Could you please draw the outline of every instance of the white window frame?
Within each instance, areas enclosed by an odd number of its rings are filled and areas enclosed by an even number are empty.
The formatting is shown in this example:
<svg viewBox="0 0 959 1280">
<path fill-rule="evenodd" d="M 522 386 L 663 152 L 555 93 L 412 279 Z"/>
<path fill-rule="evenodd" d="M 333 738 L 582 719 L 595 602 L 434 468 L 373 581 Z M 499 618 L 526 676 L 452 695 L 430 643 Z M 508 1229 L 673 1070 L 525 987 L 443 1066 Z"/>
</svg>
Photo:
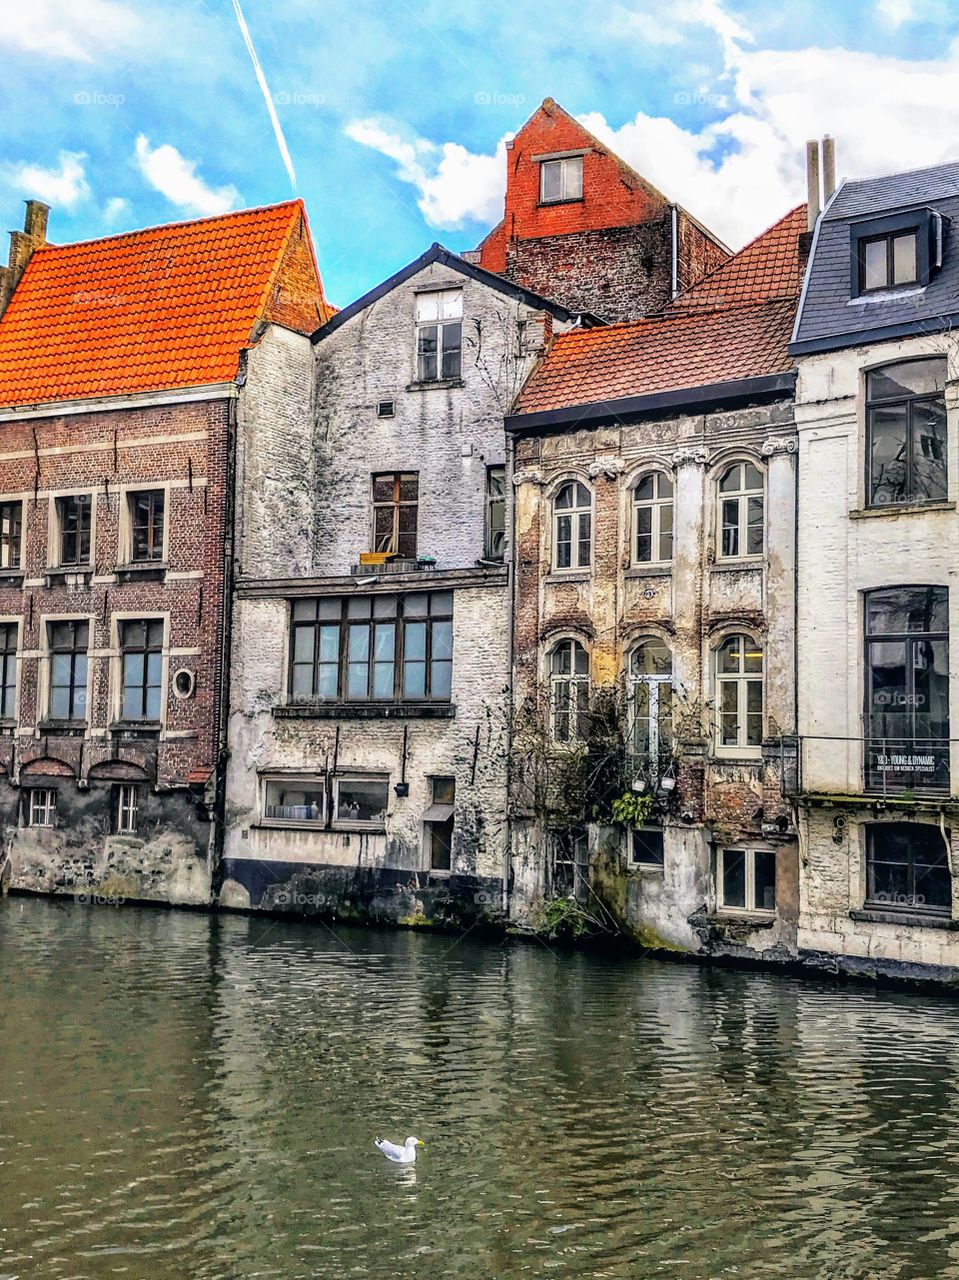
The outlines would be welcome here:
<svg viewBox="0 0 959 1280">
<path fill-rule="evenodd" d="M 86 486 L 63 490 L 51 491 L 48 497 L 48 545 L 47 564 L 49 569 L 79 573 L 88 572 L 96 567 L 96 551 L 98 492 Z M 58 503 L 64 498 L 88 496 L 90 500 L 90 550 L 89 559 L 81 564 L 73 565 L 64 565 L 61 561 L 61 535 Z"/>
<path fill-rule="evenodd" d="M 333 777 L 332 783 L 332 828 L 340 830 L 347 830 L 377 832 L 385 832 L 387 820 L 389 816 L 389 775 L 381 773 L 349 773 Z M 339 812 L 341 783 L 374 782 L 385 784 L 386 798 L 382 820 L 367 821 L 359 819 L 341 817 Z"/>
<path fill-rule="evenodd" d="M 632 490 L 632 517 L 631 562 L 634 567 L 660 566 L 672 564 L 674 547 L 675 481 L 663 469 L 645 471 L 636 481 Z M 648 560 L 640 559 L 638 552 L 639 530 L 639 511 L 647 509 L 651 512 L 650 527 L 651 550 L 655 553 Z M 668 532 L 670 544 L 670 556 L 663 558 L 660 553 L 663 538 L 662 521 L 662 512 L 667 506 L 670 510 L 670 528 Z M 650 477 L 653 481 L 654 496 L 650 499 L 638 498 L 639 486 Z M 670 483 L 670 496 L 660 497 L 660 482 L 663 477 Z"/>
<path fill-rule="evenodd" d="M 714 750 L 717 757 L 748 759 L 760 759 L 762 752 L 762 739 L 765 735 L 766 715 L 765 688 L 765 675 L 766 653 L 764 645 L 750 633 L 734 630 L 722 635 L 715 643 L 712 655 L 712 670 L 715 692 L 715 723 Z M 722 739 L 722 690 L 726 684 L 735 684 L 737 691 L 737 740 L 735 744 L 724 743 Z M 757 681 L 761 684 L 761 731 L 759 744 L 751 745 L 747 743 L 748 729 L 747 709 L 748 695 L 748 684 Z M 733 673 L 719 673 L 720 650 L 726 642 L 735 638 L 741 640 L 740 671 Z M 746 645 L 756 646 L 761 654 L 762 669 L 758 672 L 745 672 Z"/>
<path fill-rule="evenodd" d="M 26 553 L 26 543 L 28 500 L 29 495 L 22 493 L 0 494 L 0 504 L 19 504 L 21 508 L 20 535 L 18 553 L 19 564 L 15 567 L 0 566 L 0 575 L 12 575 L 23 574 L 26 569 L 25 559 Z"/>
<path fill-rule="evenodd" d="M 715 487 L 717 506 L 717 559 L 726 563 L 743 561 L 756 562 L 761 561 L 765 553 L 766 543 L 766 512 L 765 473 L 756 461 L 750 458 L 736 458 L 725 463 L 716 476 Z M 761 504 L 762 516 L 762 545 L 759 551 L 748 552 L 743 550 L 748 544 L 748 517 L 750 500 L 758 498 Z M 737 505 L 737 543 L 739 550 L 734 554 L 725 554 L 723 550 L 724 504 L 734 501 Z M 722 491 L 721 486 L 722 482 L 732 469 L 737 467 L 742 468 L 739 486 L 734 490 Z M 746 469 L 750 465 L 760 474 L 761 483 L 759 488 L 746 488 Z"/>
<path fill-rule="evenodd" d="M 115 835 L 136 835 L 138 830 L 139 808 L 139 796 L 140 788 L 138 783 L 117 783 L 116 798 Z"/>
<path fill-rule="evenodd" d="M 158 725 L 162 731 L 166 727 L 169 694 L 170 640 L 170 613 L 143 610 L 139 611 L 125 611 L 114 613 L 111 617 L 110 680 L 110 724 L 125 723 L 122 718 L 123 702 L 123 651 L 120 640 L 121 622 L 161 621 L 163 625 L 163 635 L 161 655 L 160 717 L 158 721 L 142 721 L 143 725 L 155 730 Z"/>
<path fill-rule="evenodd" d="M 34 827 L 52 828 L 56 826 L 57 808 L 57 789 L 52 787 L 41 787 L 37 788 L 29 787 L 27 794 L 27 826 Z"/>
<path fill-rule="evenodd" d="M 414 385 L 429 385 L 433 383 L 457 382 L 462 379 L 463 365 L 462 342 L 463 316 L 463 287 L 452 286 L 448 288 L 421 290 L 414 295 Z M 435 378 L 424 378 L 420 376 L 419 343 L 421 329 L 433 327 L 437 328 L 436 374 Z M 460 372 L 452 378 L 443 377 L 444 339 L 446 325 L 457 325 L 460 331 Z M 422 318 L 420 305 L 427 300 L 436 300 L 437 318 Z M 449 314 L 443 314 L 449 308 Z"/>
<path fill-rule="evenodd" d="M 629 832 L 627 836 L 628 846 L 628 862 L 630 867 L 652 873 L 664 874 L 665 868 L 665 832 L 663 826 L 644 825 Z M 635 857 L 635 844 L 634 835 L 640 832 L 654 832 L 659 836 L 663 846 L 663 862 L 658 862 L 643 861 Z"/>
<path fill-rule="evenodd" d="M 592 567 L 592 552 L 595 529 L 593 517 L 594 495 L 591 487 L 578 477 L 570 477 L 557 484 L 550 499 L 552 518 L 552 544 L 551 569 L 553 573 L 562 574 L 588 572 Z M 559 521 L 566 518 L 570 519 L 570 565 L 560 566 L 558 562 L 559 534 Z M 582 523 L 585 518 L 588 522 L 588 557 L 585 562 L 580 559 L 580 548 L 582 540 Z M 558 497 L 570 486 L 573 490 L 573 506 L 557 508 Z M 581 486 L 589 496 L 588 503 L 582 503 L 576 491 Z"/>
<path fill-rule="evenodd" d="M 628 659 L 627 676 L 630 695 L 629 699 L 628 718 L 629 739 L 635 755 L 645 754 L 637 750 L 636 731 L 635 693 L 637 686 L 642 685 L 649 689 L 649 758 L 657 760 L 665 745 L 660 741 L 659 709 L 661 688 L 664 684 L 675 690 L 673 668 L 674 653 L 668 643 L 658 636 L 648 635 L 638 640 L 631 648 Z M 634 657 L 642 647 L 651 642 L 661 643 L 670 654 L 671 669 L 668 675 L 656 675 L 636 674 L 633 669 Z M 665 746 L 667 750 L 672 749 L 673 743 L 669 742 Z"/>
<path fill-rule="evenodd" d="M 20 677 L 21 671 L 21 659 L 23 640 L 23 617 L 0 616 L 0 626 L 14 625 L 16 632 L 16 647 L 12 654 L 13 670 L 13 707 L 11 715 L 3 718 L 10 721 L 18 722 L 19 718 L 21 683 Z M 0 684 L 0 710 L 2 710 L 2 684 Z M 0 666 L 0 678 L 4 674 Z M 10 651 L 3 651 L 5 656 Z"/>
<path fill-rule="evenodd" d="M 581 744 L 583 740 L 576 729 L 579 714 L 580 688 L 586 688 L 587 704 L 591 685 L 591 652 L 578 638 L 566 636 L 555 639 L 546 653 L 546 666 L 548 697 L 548 723 L 550 740 L 562 746 L 572 747 Z M 560 683 L 570 684 L 570 735 L 565 741 L 556 737 L 556 686 Z M 564 644 L 573 646 L 571 665 L 575 667 L 575 651 L 577 647 L 585 653 L 587 666 L 586 673 L 578 673 L 574 670 L 567 674 L 552 671 L 553 657 Z"/>
<path fill-rule="evenodd" d="M 325 829 L 329 798 L 325 776 L 305 773 L 290 775 L 278 773 L 269 773 L 260 776 L 260 805 L 261 825 L 271 827 L 290 829 L 316 830 Z M 270 785 L 284 785 L 294 788 L 298 786 L 320 791 L 324 799 L 318 819 L 299 819 L 269 816 L 267 812 Z"/>
<path fill-rule="evenodd" d="M 96 619 L 88 614 L 43 614 L 40 619 L 40 640 L 37 705 L 41 710 L 41 720 L 52 720 L 52 671 L 54 650 L 50 647 L 50 625 L 63 622 L 87 623 L 88 628 L 85 715 L 74 723 L 90 725 L 92 712 L 92 695 Z"/>
<path fill-rule="evenodd" d="M 773 919 L 777 914 L 778 906 L 767 908 L 755 905 L 755 855 L 758 853 L 776 858 L 776 852 L 770 848 L 744 845 L 716 848 L 716 874 L 715 881 L 717 910 L 725 914 L 760 916 Z M 734 854 L 745 853 L 745 906 L 726 904 L 723 897 L 723 883 L 724 861 L 726 853 Z M 774 896 L 776 886 L 774 877 Z"/>
<path fill-rule="evenodd" d="M 549 205 L 577 201 L 583 199 L 583 154 L 568 156 L 545 157 L 540 160 L 539 204 Z M 547 172 L 550 167 L 558 168 L 560 179 L 560 194 L 556 196 L 547 196 L 545 192 Z"/>
</svg>

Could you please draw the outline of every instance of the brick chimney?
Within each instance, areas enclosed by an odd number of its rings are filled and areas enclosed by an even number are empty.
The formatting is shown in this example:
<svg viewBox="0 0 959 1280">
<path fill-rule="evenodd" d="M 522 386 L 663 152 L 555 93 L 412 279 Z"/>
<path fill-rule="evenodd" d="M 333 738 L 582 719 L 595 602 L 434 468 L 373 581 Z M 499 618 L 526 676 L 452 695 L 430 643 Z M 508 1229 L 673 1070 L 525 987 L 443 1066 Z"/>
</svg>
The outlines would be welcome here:
<svg viewBox="0 0 959 1280">
<path fill-rule="evenodd" d="M 49 206 L 37 200 L 27 200 L 23 231 L 10 231 L 9 263 L 5 268 L 0 268 L 0 316 L 4 312 L 34 250 L 45 244 Z"/>
</svg>

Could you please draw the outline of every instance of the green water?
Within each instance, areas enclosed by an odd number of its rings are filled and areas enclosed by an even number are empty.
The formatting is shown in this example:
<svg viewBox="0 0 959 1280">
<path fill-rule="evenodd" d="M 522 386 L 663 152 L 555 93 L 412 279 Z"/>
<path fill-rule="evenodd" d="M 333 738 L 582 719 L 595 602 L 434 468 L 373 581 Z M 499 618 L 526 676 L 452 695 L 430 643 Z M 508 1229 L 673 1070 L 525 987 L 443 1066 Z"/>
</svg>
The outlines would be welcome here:
<svg viewBox="0 0 959 1280">
<path fill-rule="evenodd" d="M 552 953 L 543 947 L 485 945 L 464 939 L 9 898 L 0 908 L 0 1275 L 74 1280 L 281 1277 L 578 1277 L 959 1279 L 959 1006 L 944 998 L 872 991 L 628 959 Z M 371 1147 L 375 1133 L 400 1141 L 412 1133 L 428 1143 L 415 1168 L 390 1165 Z"/>
</svg>

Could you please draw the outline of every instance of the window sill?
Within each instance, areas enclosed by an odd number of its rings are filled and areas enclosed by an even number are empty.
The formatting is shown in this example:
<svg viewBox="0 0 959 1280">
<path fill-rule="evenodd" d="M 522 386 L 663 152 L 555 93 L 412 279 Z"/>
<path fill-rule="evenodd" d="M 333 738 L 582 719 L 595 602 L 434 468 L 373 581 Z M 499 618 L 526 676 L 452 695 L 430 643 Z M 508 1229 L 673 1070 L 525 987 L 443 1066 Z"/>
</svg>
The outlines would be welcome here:
<svg viewBox="0 0 959 1280">
<path fill-rule="evenodd" d="M 115 721 L 108 726 L 108 730 L 112 735 L 133 738 L 155 739 L 159 737 L 162 727 L 161 723 L 157 721 Z"/>
<path fill-rule="evenodd" d="M 915 280 L 909 284 L 898 286 L 888 286 L 878 289 L 861 292 L 850 298 L 847 305 L 867 305 L 875 303 L 896 302 L 923 295 L 927 286 Z"/>
<path fill-rule="evenodd" d="M 582 583 L 589 582 L 591 578 L 591 570 L 576 569 L 574 570 L 553 570 L 549 572 L 544 580 L 547 585 L 557 585 L 567 583 Z"/>
<path fill-rule="evenodd" d="M 959 930 L 959 921 L 953 920 L 949 915 L 911 910 L 904 911 L 876 908 L 867 906 L 849 911 L 849 918 L 855 921 L 954 931 Z"/>
<path fill-rule="evenodd" d="M 662 878 L 664 874 L 664 866 L 661 864 L 629 862 L 628 867 L 629 871 L 636 873 Z"/>
<path fill-rule="evenodd" d="M 763 761 L 762 748 L 752 748 L 750 749 L 743 749 L 739 752 L 727 751 L 715 751 L 709 758 L 713 764 L 745 764 L 762 765 Z"/>
<path fill-rule="evenodd" d="M 734 924 L 746 924 L 753 928 L 770 928 L 776 924 L 777 917 L 775 912 L 769 912 L 749 911 L 735 908 L 723 907 L 718 909 L 712 917 L 717 923 Z"/>
<path fill-rule="evenodd" d="M 542 208 L 547 208 L 559 205 L 578 204 L 583 204 L 585 201 L 583 196 L 577 197 L 566 197 L 550 200 L 546 200 L 540 199 L 537 203 L 537 207 Z"/>
<path fill-rule="evenodd" d="M 665 563 L 660 564 L 640 565 L 632 566 L 626 570 L 624 575 L 626 579 L 638 579 L 656 577 L 672 577 L 672 565 Z"/>
<path fill-rule="evenodd" d="M 17 581 L 22 580 L 25 576 L 25 570 L 20 568 L 7 568 L 5 569 L 0 569 L 0 585 L 6 581 Z"/>
<path fill-rule="evenodd" d="M 956 503 L 951 501 L 943 500 L 942 501 L 914 502 L 877 506 L 851 510 L 848 517 L 855 520 L 877 518 L 933 512 L 956 512 Z"/>
<path fill-rule="evenodd" d="M 372 719 L 405 718 L 453 718 L 457 710 L 452 703 L 415 703 L 411 702 L 375 703 L 346 703 L 340 702 L 312 703 L 294 703 L 275 706 L 273 712 L 275 718 L 304 719 Z"/>
<path fill-rule="evenodd" d="M 409 392 L 422 391 L 438 389 L 462 388 L 465 384 L 462 378 L 455 378 L 453 379 L 435 379 L 424 381 L 414 381 L 408 384 L 404 389 Z"/>
<path fill-rule="evenodd" d="M 58 566 L 47 568 L 45 574 L 48 582 L 57 581 L 64 581 L 69 578 L 85 578 L 94 574 L 95 568 L 93 564 L 69 566 Z"/>
<path fill-rule="evenodd" d="M 305 831 L 324 832 L 328 829 L 323 821 L 314 822 L 309 821 L 282 821 L 270 819 L 263 819 L 248 825 L 253 829 Z"/>
<path fill-rule="evenodd" d="M 165 577 L 169 567 L 167 561 L 145 561 L 126 564 L 118 564 L 115 570 L 118 580 L 151 579 L 161 579 Z"/>
<path fill-rule="evenodd" d="M 711 572 L 729 572 L 763 568 L 764 560 L 763 554 L 745 557 L 733 557 L 725 558 L 715 561 L 710 567 Z"/>
<path fill-rule="evenodd" d="M 52 735 L 75 736 L 84 734 L 88 726 L 86 720 L 69 720 L 48 718 L 39 722 L 37 728 L 41 735 Z"/>
</svg>

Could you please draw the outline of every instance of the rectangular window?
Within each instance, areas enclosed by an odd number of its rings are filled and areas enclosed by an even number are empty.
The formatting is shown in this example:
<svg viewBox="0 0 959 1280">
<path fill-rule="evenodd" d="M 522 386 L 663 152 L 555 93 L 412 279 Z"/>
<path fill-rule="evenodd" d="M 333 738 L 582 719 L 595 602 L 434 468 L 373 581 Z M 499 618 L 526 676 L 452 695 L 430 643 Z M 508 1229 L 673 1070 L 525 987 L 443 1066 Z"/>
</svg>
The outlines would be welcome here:
<svg viewBox="0 0 959 1280">
<path fill-rule="evenodd" d="M 25 809 L 27 825 L 34 827 L 54 827 L 56 823 L 56 811 L 57 793 L 54 788 L 32 788 L 26 794 L 26 802 Z"/>
<path fill-rule="evenodd" d="M 540 203 L 555 203 L 581 199 L 583 194 L 583 156 L 574 156 L 542 161 L 540 173 Z"/>
<path fill-rule="evenodd" d="M 632 864 L 662 869 L 664 865 L 664 836 L 661 828 L 642 828 L 631 833 L 631 847 L 630 852 Z"/>
<path fill-rule="evenodd" d="M 48 646 L 50 653 L 50 679 L 49 714 L 52 719 L 80 721 L 86 719 L 89 627 L 88 621 L 70 621 L 48 622 Z"/>
<path fill-rule="evenodd" d="M 867 885 L 866 904 L 890 910 L 924 911 L 941 915 L 951 915 L 952 883 L 949 862 L 950 832 L 943 833 L 937 825 L 916 822 L 904 823 L 891 822 L 872 824 L 867 828 Z"/>
<path fill-rule="evenodd" d="M 21 556 L 23 517 L 23 504 L 19 501 L 0 502 L 0 569 L 14 570 L 21 568 Z"/>
<path fill-rule="evenodd" d="M 504 560 L 506 535 L 506 507 L 505 466 L 489 466 L 486 471 L 486 514 L 485 537 L 485 558 L 500 561 Z"/>
<path fill-rule="evenodd" d="M 0 624 L 0 717 L 11 720 L 14 716 L 16 704 L 18 627 L 17 623 L 9 622 Z"/>
<path fill-rule="evenodd" d="M 122 696 L 121 719 L 125 721 L 143 721 L 158 722 L 161 718 L 162 674 L 163 660 L 162 656 L 164 625 L 161 618 L 120 622 L 120 639 L 122 674 Z"/>
<path fill-rule="evenodd" d="M 866 376 L 867 477 L 867 502 L 869 506 L 940 501 L 948 497 L 947 468 L 948 427 L 944 391 L 947 363 L 939 358 L 897 363 L 870 371 Z"/>
<path fill-rule="evenodd" d="M 401 596 L 363 596 L 295 601 L 292 606 L 290 695 L 292 700 L 394 701 L 401 700 L 447 702 L 451 699 L 453 597 L 451 592 L 424 592 Z"/>
<path fill-rule="evenodd" d="M 914 284 L 918 282 L 918 250 L 917 231 L 913 229 L 859 240 L 859 293 Z"/>
<path fill-rule="evenodd" d="M 776 853 L 769 850 L 737 849 L 722 849 L 717 852 L 717 906 L 723 910 L 733 910 L 772 914 L 775 910 Z"/>
<path fill-rule="evenodd" d="M 58 498 L 55 505 L 58 532 L 59 566 L 85 566 L 90 564 L 92 527 L 92 496 L 87 493 Z"/>
<path fill-rule="evenodd" d="M 389 780 L 384 777 L 343 777 L 334 780 L 334 805 L 333 822 L 334 826 L 351 828 L 356 827 L 382 830 L 385 826 L 389 795 Z"/>
<path fill-rule="evenodd" d="M 289 826 L 323 827 L 326 815 L 324 783 L 322 779 L 296 779 L 274 778 L 265 780 L 264 818 L 269 822 Z"/>
<path fill-rule="evenodd" d="M 461 359 L 463 298 L 461 288 L 420 293 L 416 297 L 416 324 L 417 382 L 457 380 L 461 375 Z"/>
<path fill-rule="evenodd" d="M 115 789 L 114 803 L 115 807 L 115 834 L 135 835 L 138 829 L 139 803 L 139 787 L 134 784 L 120 784 Z"/>
<path fill-rule="evenodd" d="M 588 834 L 581 828 L 571 828 L 552 832 L 549 837 L 552 895 L 558 897 L 566 896 L 584 898 L 588 895 Z"/>
<path fill-rule="evenodd" d="M 455 797 L 455 779 L 451 777 L 434 777 L 430 779 L 431 803 L 424 816 L 431 870 L 451 871 Z"/>
<path fill-rule="evenodd" d="M 165 494 L 163 490 L 135 491 L 127 495 L 131 533 L 131 561 L 135 563 L 163 560 L 165 508 Z"/>
<path fill-rule="evenodd" d="M 381 473 L 372 475 L 373 525 L 373 552 L 394 555 L 404 559 L 416 557 L 418 505 L 418 473 Z"/>
</svg>

